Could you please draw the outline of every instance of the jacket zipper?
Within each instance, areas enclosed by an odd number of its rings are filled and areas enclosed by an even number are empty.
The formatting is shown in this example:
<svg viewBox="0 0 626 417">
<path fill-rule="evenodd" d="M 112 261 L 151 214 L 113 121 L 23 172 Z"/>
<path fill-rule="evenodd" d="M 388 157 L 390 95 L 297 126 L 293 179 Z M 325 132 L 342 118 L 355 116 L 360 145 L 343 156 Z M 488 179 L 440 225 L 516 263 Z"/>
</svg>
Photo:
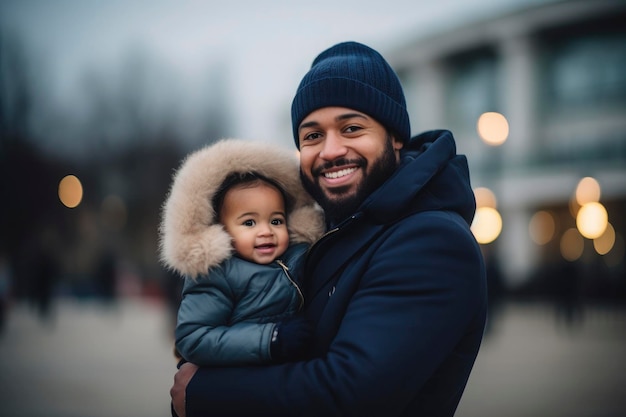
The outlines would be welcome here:
<svg viewBox="0 0 626 417">
<path fill-rule="evenodd" d="M 282 268 L 285 274 L 292 285 L 296 288 L 299 298 L 300 302 L 299 304 L 298 311 L 299 311 L 303 308 L 304 304 L 304 297 L 302 292 L 298 285 L 292 278 L 290 275 L 289 271 L 289 267 L 283 263 L 284 262 L 280 260 L 276 260 L 276 261 Z"/>
<path fill-rule="evenodd" d="M 307 258 L 312 249 L 329 236 L 337 232 L 344 227 L 354 221 L 362 217 L 362 213 L 360 212 L 353 215 L 348 218 L 341 223 L 330 230 L 324 233 L 314 244 L 309 246 L 307 250 L 306 254 Z"/>
</svg>

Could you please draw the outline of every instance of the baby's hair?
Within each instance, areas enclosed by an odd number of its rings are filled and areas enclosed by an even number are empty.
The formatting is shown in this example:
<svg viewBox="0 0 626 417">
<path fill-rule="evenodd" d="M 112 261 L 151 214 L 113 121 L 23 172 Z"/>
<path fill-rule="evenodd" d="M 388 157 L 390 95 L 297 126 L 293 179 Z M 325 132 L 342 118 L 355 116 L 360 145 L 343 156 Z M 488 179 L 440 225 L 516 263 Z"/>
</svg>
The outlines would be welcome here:
<svg viewBox="0 0 626 417">
<path fill-rule="evenodd" d="M 255 172 L 235 172 L 228 175 L 221 184 L 213 197 L 212 202 L 215 212 L 216 220 L 219 221 L 219 214 L 223 205 L 225 196 L 228 190 L 236 186 L 253 187 L 263 182 L 277 189 L 281 194 L 283 198 L 286 212 L 289 212 L 293 202 L 290 197 L 278 183 L 262 175 Z"/>
</svg>

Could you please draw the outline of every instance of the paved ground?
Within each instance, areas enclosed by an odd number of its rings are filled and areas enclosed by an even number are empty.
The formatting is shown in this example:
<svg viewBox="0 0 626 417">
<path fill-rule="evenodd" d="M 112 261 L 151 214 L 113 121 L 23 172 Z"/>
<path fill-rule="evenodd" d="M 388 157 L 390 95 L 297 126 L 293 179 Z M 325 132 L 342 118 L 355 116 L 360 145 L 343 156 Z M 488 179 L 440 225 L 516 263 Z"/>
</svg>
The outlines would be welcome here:
<svg viewBox="0 0 626 417">
<path fill-rule="evenodd" d="M 172 351 L 165 312 L 160 304 L 127 301 L 108 307 L 95 303 L 65 301 L 57 304 L 55 320 L 50 323 L 41 323 L 26 305 L 14 306 L 0 343 L 0 416 L 13 417 L 123 417 L 156 417 L 169 415 L 169 389 L 176 363 Z"/>
<path fill-rule="evenodd" d="M 456 417 L 622 417 L 626 416 L 626 308 L 587 308 L 578 324 L 570 327 L 560 320 L 556 321 L 553 307 L 545 304 L 517 304 L 507 306 L 484 342 L 457 413 Z"/>
<path fill-rule="evenodd" d="M 54 323 L 42 324 L 26 305 L 15 305 L 0 341 L 0 417 L 167 417 L 169 413 L 169 389 L 175 366 L 165 309 L 159 304 L 129 299 L 110 309 L 98 304 L 66 300 L 59 303 Z M 485 341 L 456 417 L 617 417 L 626 416 L 626 310 L 588 310 L 580 327 L 556 327 L 551 306 L 540 304 L 516 304 L 507 306 Z"/>
</svg>

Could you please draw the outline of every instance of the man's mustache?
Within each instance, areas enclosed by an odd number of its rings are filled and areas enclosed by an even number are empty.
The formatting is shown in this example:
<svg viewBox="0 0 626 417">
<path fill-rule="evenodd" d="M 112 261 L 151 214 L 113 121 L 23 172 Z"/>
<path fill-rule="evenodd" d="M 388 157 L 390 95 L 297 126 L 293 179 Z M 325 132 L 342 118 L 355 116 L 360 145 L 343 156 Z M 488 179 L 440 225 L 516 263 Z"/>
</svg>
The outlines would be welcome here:
<svg viewBox="0 0 626 417">
<path fill-rule="evenodd" d="M 312 172 L 313 176 L 319 176 L 324 171 L 332 168 L 337 167 L 348 165 L 355 165 L 359 167 L 363 167 L 366 165 L 366 161 L 363 159 L 351 159 L 342 158 L 335 160 L 326 162 L 319 166 L 313 169 Z"/>
</svg>

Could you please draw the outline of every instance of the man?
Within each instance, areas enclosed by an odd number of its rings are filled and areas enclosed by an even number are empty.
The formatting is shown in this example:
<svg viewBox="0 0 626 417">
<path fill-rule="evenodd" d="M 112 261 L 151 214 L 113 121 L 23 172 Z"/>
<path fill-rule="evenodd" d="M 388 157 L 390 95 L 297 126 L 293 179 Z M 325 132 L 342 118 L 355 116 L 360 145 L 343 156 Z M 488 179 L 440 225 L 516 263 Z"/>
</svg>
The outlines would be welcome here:
<svg viewBox="0 0 626 417">
<path fill-rule="evenodd" d="M 315 339 L 309 360 L 273 366 L 199 369 L 190 363 L 181 366 L 171 390 L 174 410 L 181 416 L 452 416 L 460 400 L 482 340 L 486 314 L 485 272 L 480 250 L 469 228 L 476 208 L 465 157 L 457 155 L 454 140 L 448 131 L 430 131 L 412 138 L 404 95 L 396 74 L 379 53 L 362 44 L 349 42 L 335 45 L 319 55 L 300 84 L 292 105 L 292 120 L 295 142 L 301 152 L 301 176 L 306 188 L 324 209 L 329 230 L 309 251 L 303 279 L 307 316 L 315 325 Z"/>
</svg>

